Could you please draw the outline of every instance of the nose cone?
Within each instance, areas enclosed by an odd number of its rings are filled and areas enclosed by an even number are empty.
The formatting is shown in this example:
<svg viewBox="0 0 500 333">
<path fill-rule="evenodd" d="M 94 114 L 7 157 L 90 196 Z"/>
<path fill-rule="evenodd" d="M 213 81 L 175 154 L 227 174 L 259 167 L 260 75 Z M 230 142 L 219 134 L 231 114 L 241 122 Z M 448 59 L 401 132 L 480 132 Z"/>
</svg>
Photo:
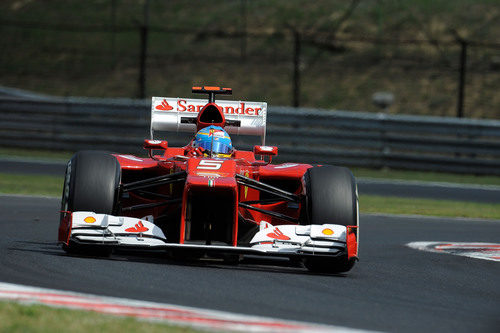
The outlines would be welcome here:
<svg viewBox="0 0 500 333">
<path fill-rule="evenodd" d="M 236 167 L 236 162 L 231 159 L 221 159 L 199 158 L 193 158 L 188 161 L 188 176 L 186 181 L 186 185 L 191 186 L 226 188 L 232 188 L 236 189 L 237 185 L 235 177 Z"/>
</svg>

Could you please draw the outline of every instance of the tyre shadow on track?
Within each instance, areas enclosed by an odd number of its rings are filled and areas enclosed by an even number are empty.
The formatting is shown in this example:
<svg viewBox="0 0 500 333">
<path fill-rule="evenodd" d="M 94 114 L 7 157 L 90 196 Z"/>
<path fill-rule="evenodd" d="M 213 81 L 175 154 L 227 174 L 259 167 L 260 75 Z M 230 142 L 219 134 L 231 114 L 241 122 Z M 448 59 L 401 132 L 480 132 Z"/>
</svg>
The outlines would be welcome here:
<svg viewBox="0 0 500 333">
<path fill-rule="evenodd" d="M 102 257 L 90 255 L 81 255 L 69 254 L 63 251 L 57 243 L 53 242 L 21 241 L 14 241 L 21 247 L 9 247 L 8 250 L 24 252 L 33 252 L 48 255 L 62 257 L 88 259 L 107 261 L 120 261 L 164 265 L 173 265 L 181 267 L 202 267 L 218 269 L 264 272 L 271 273 L 328 276 L 343 278 L 349 275 L 346 273 L 341 273 L 333 274 L 309 272 L 300 262 L 295 262 L 282 258 L 275 258 L 245 257 L 237 263 L 231 262 L 226 262 L 222 259 L 206 258 L 183 260 L 173 259 L 165 251 L 127 250 L 117 249 L 108 257 Z"/>
</svg>

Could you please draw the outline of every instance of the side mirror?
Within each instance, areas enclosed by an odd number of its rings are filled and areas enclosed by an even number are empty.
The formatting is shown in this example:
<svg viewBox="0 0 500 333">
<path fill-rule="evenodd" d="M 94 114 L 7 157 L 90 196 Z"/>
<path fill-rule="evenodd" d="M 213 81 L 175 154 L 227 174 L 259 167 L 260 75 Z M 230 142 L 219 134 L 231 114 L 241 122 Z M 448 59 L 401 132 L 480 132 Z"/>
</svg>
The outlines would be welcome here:
<svg viewBox="0 0 500 333">
<path fill-rule="evenodd" d="M 148 139 L 144 140 L 143 148 L 146 149 L 155 149 L 164 150 L 168 149 L 168 141 L 158 140 L 151 140 Z"/>
<path fill-rule="evenodd" d="M 270 157 L 278 155 L 278 148 L 275 146 L 264 146 L 256 145 L 253 150 L 255 155 L 261 155 L 270 156 Z"/>
</svg>

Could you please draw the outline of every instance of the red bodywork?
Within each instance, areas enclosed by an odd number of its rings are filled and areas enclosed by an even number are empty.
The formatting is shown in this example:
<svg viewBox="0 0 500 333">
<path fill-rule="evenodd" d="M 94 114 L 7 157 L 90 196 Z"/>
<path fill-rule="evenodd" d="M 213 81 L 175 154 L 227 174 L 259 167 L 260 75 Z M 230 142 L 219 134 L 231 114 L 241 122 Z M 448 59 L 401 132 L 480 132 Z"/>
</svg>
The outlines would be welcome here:
<svg viewBox="0 0 500 333">
<path fill-rule="evenodd" d="M 290 163 L 276 165 L 270 164 L 271 158 L 279 153 L 277 147 L 255 146 L 253 151 L 235 150 L 230 158 L 213 158 L 201 156 L 194 151 L 190 144 L 184 147 L 169 147 L 167 141 L 145 140 L 144 147 L 149 153 L 149 158 L 144 158 L 123 154 L 114 154 L 121 168 L 121 180 L 117 195 L 116 215 L 133 217 L 144 219 L 148 216 L 152 216 L 155 224 L 161 228 L 167 236 L 167 243 L 189 244 L 245 246 L 256 232 L 263 221 L 275 226 L 286 224 L 307 224 L 307 217 L 304 183 L 304 174 L 313 165 Z M 196 119 L 197 131 L 209 125 L 226 126 L 226 120 L 222 109 L 214 101 L 214 93 L 227 94 L 229 88 L 204 87 L 193 89 L 193 92 L 209 93 L 209 101 L 202 109 Z M 347 258 L 357 257 L 357 226 L 347 226 Z M 68 245 L 70 231 L 70 212 L 66 212 L 61 221 L 59 232 L 59 240 Z M 162 154 L 154 156 L 153 151 L 163 150 Z"/>
<path fill-rule="evenodd" d="M 238 243 L 239 221 L 243 220 L 247 223 L 253 223 L 257 228 L 261 221 L 265 221 L 273 225 L 288 224 L 292 222 L 254 210 L 238 207 L 239 202 L 262 200 L 263 193 L 252 188 L 238 184 L 234 175 L 238 174 L 267 184 L 274 185 L 300 196 L 303 192 L 302 178 L 307 169 L 313 166 L 306 164 L 295 164 L 273 165 L 256 158 L 253 152 L 247 151 L 235 151 L 231 159 L 220 159 L 204 157 L 187 157 L 190 147 L 180 148 L 168 147 L 163 155 L 158 155 L 153 158 L 140 158 L 129 155 L 115 155 L 122 168 L 122 184 L 143 179 L 176 173 L 184 171 L 187 175 L 185 183 L 171 184 L 160 186 L 153 191 L 167 196 L 177 198 L 182 198 L 181 202 L 151 209 L 147 208 L 136 210 L 128 214 L 121 214 L 140 218 L 147 215 L 151 215 L 155 218 L 167 215 L 179 217 L 178 237 L 173 238 L 181 244 L 192 239 L 186 230 L 189 223 L 203 223 L 200 217 L 207 217 L 211 214 L 215 214 L 214 222 L 220 223 L 231 230 L 231 238 L 222 242 L 236 246 Z M 254 207 L 283 214 L 299 220 L 302 213 L 303 205 L 290 205 L 286 200 L 265 204 L 253 204 Z M 133 192 L 121 199 L 121 207 L 158 202 L 159 200 Z M 197 201 L 209 200 L 210 208 L 203 203 Z M 194 213 L 195 209 L 203 209 L 202 214 Z M 225 210 L 222 214 L 217 216 L 221 210 Z M 196 217 L 199 221 L 191 220 Z"/>
<path fill-rule="evenodd" d="M 140 218 L 149 215 L 170 235 L 169 240 L 180 244 L 204 241 L 209 244 L 213 242 L 221 242 L 227 245 L 237 246 L 239 242 L 243 242 L 247 233 L 255 232 L 262 220 L 274 225 L 291 224 L 290 219 L 282 219 L 280 213 L 298 221 L 303 214 L 304 205 L 300 202 L 291 205 L 287 200 L 273 200 L 266 202 L 265 192 L 237 183 L 236 174 L 282 189 L 299 197 L 304 193 L 302 179 L 307 169 L 313 167 L 307 164 L 272 165 L 262 159 L 267 154 L 269 159 L 277 153 L 277 147 L 256 147 L 253 152 L 235 150 L 231 158 L 221 159 L 195 156 L 190 145 L 183 147 L 168 147 L 167 141 L 155 142 L 146 139 L 144 147 L 148 149 L 158 148 L 164 150 L 163 155 L 153 156 L 150 151 L 150 158 L 139 158 L 128 155 L 115 155 L 122 169 L 122 183 L 136 182 L 144 179 L 186 172 L 185 181 L 158 186 L 148 191 L 165 196 L 161 199 L 139 191 L 133 191 L 120 199 L 123 215 L 123 208 L 147 204 L 159 203 L 167 198 L 179 201 L 153 208 L 135 209 L 126 215 Z M 215 102 L 215 94 L 231 94 L 231 88 L 207 87 L 193 87 L 193 93 L 205 93 L 209 95 L 208 102 L 201 110 L 196 119 L 197 132 L 208 125 L 227 126 L 223 110 Z M 238 205 L 243 202 L 251 202 L 252 210 Z M 263 211 L 271 211 L 279 214 L 272 216 Z"/>
</svg>

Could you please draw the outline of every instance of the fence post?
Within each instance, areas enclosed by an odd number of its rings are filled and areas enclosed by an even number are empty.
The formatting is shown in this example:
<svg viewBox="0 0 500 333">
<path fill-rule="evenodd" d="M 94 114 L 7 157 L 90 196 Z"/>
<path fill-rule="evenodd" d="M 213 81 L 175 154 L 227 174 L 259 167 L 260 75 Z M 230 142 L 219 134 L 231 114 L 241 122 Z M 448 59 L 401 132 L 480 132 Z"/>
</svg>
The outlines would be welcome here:
<svg viewBox="0 0 500 333">
<path fill-rule="evenodd" d="M 143 99 L 146 97 L 146 69 L 147 51 L 147 47 L 149 24 L 149 14 L 150 0 L 145 0 L 143 4 L 143 23 L 140 28 L 140 53 L 139 76 L 139 89 L 138 98 Z"/>
<path fill-rule="evenodd" d="M 144 99 L 146 94 L 146 69 L 147 47 L 148 29 L 147 25 L 141 25 L 140 30 L 140 57 L 138 86 L 139 86 L 138 98 Z"/>
<path fill-rule="evenodd" d="M 300 33 L 293 29 L 294 43 L 294 49 L 293 68 L 294 66 L 293 73 L 293 107 L 299 107 L 300 103 L 300 64 L 301 42 L 301 38 Z"/>
<path fill-rule="evenodd" d="M 241 15 L 241 32 L 240 51 L 240 56 L 242 61 L 246 60 L 247 46 L 247 5 L 246 0 L 239 0 L 242 2 L 240 3 L 241 9 L 240 7 Z"/>
<path fill-rule="evenodd" d="M 467 42 L 464 40 L 460 40 L 461 52 L 460 57 L 459 80 L 458 94 L 457 109 L 457 117 L 461 119 L 464 115 L 464 111 L 465 89 L 465 83 L 467 56 Z"/>
<path fill-rule="evenodd" d="M 110 43 L 112 58 L 112 64 L 114 70 L 116 67 L 117 60 L 116 49 L 116 18 L 117 6 L 116 1 L 118 0 L 111 0 L 111 10 L 110 14 L 111 24 L 111 43 Z"/>
</svg>

